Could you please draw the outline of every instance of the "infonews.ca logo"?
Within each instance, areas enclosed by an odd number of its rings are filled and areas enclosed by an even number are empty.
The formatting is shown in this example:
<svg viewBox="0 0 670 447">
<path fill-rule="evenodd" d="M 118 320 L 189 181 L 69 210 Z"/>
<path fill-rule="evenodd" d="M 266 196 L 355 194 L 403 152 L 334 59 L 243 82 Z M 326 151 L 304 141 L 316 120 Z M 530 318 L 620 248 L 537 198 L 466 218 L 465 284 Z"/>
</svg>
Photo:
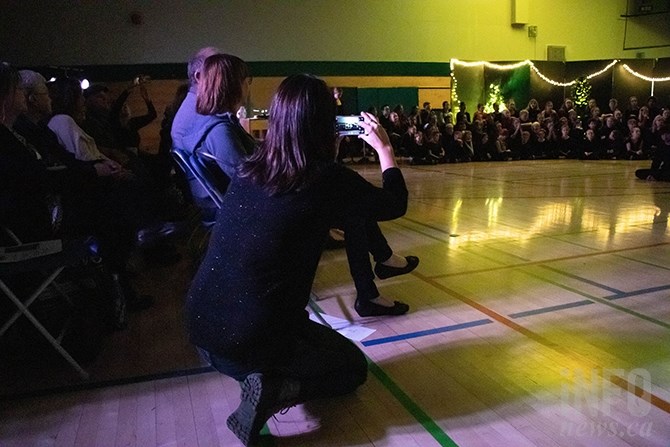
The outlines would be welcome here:
<svg viewBox="0 0 670 447">
<path fill-rule="evenodd" d="M 651 410 L 651 376 L 647 370 L 637 368 L 629 371 L 621 369 L 562 370 L 560 375 L 565 378 L 561 387 L 561 414 L 562 418 L 560 432 L 562 436 L 573 437 L 593 437 L 648 438 L 652 435 L 653 423 L 646 417 Z M 627 415 L 622 422 L 621 418 L 622 414 Z M 614 412 L 618 418 L 612 418 Z"/>
</svg>

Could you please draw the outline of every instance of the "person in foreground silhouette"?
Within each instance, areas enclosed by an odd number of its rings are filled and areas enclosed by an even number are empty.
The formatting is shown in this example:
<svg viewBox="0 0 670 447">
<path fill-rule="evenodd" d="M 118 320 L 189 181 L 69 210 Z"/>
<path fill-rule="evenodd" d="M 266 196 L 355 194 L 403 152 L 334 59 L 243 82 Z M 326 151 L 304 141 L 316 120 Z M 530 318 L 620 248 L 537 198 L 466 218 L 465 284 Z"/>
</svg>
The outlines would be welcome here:
<svg viewBox="0 0 670 447">
<path fill-rule="evenodd" d="M 406 211 L 408 194 L 402 173 L 397 166 L 388 136 L 374 115 L 363 112 L 361 125 L 366 133 L 359 136 L 378 152 L 384 187 L 374 186 L 354 171 L 336 163 L 335 101 L 325 82 L 311 75 L 301 74 L 288 77 L 280 85 L 272 101 L 267 137 L 253 154 L 239 166 L 224 197 L 204 260 L 194 278 L 186 299 L 186 324 L 191 342 L 200 348 L 217 370 L 239 381 L 241 386 L 241 404 L 227 419 L 227 427 L 247 446 L 255 443 L 267 419 L 284 408 L 313 399 L 330 397 L 352 392 L 367 379 L 366 357 L 353 343 L 332 329 L 311 321 L 306 310 L 314 278 L 329 228 L 345 219 L 389 220 L 401 217 Z"/>
<path fill-rule="evenodd" d="M 636 177 L 643 180 L 654 181 L 670 181 L 670 126 L 665 125 L 659 130 L 660 138 L 660 143 L 655 152 L 649 169 L 638 169 L 635 173 Z"/>
<path fill-rule="evenodd" d="M 222 53 L 213 47 L 207 47 L 200 50 L 189 60 L 188 71 L 191 88 L 175 116 L 172 129 L 173 146 L 190 154 L 196 154 L 208 165 L 214 177 L 213 186 L 223 194 L 227 189 L 229 178 L 235 175 L 234 170 L 241 160 L 254 151 L 255 143 L 239 122 L 236 113 L 246 102 L 250 94 L 251 78 L 250 70 L 246 63 L 236 56 Z M 356 289 L 355 312 L 362 317 L 393 316 L 403 315 L 409 311 L 409 304 L 383 296 L 375 283 L 375 277 L 382 280 L 412 272 L 420 264 L 417 256 L 402 256 L 394 252 L 381 230 L 377 220 L 357 217 L 344 219 L 338 224 L 344 239 L 334 243 L 332 237 L 327 238 L 326 248 L 341 248 L 344 244 L 350 273 Z M 189 179 L 190 188 L 195 201 L 202 210 L 206 221 L 213 221 L 216 213 L 216 207 L 207 193 L 194 177 Z M 333 94 L 336 105 L 339 98 Z M 371 254 L 374 261 L 374 269 L 370 259 Z"/>
</svg>

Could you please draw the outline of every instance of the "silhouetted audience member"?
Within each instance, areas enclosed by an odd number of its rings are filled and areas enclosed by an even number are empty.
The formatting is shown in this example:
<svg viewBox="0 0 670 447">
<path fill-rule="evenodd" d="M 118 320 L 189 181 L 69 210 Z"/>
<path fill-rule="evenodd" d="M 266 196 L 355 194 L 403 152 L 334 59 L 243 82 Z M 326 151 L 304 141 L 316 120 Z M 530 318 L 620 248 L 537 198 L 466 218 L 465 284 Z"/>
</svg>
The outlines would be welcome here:
<svg viewBox="0 0 670 447">
<path fill-rule="evenodd" d="M 24 242 L 57 238 L 77 238 L 94 234 L 100 237 L 101 244 L 98 248 L 110 269 L 119 275 L 119 280 L 129 307 L 140 309 L 151 305 L 151 298 L 137 296 L 125 272 L 126 251 L 118 245 L 123 242 L 121 235 L 107 227 L 103 228 L 97 215 L 103 204 L 93 209 L 86 210 L 85 206 L 95 206 L 95 203 L 77 203 L 69 198 L 74 192 L 78 199 L 95 197 L 86 191 L 75 191 L 77 187 L 81 189 L 94 187 L 95 172 L 82 169 L 63 176 L 62 169 L 69 169 L 66 165 L 50 166 L 40 152 L 14 129 L 14 124 L 20 115 L 29 113 L 28 101 L 32 104 L 32 113 L 36 113 L 34 108 L 38 107 L 43 111 L 48 110 L 49 100 L 36 98 L 43 95 L 43 85 L 36 85 L 29 95 L 25 94 L 18 71 L 9 65 L 0 63 L 0 101 L 2 112 L 0 130 L 0 184 L 0 223 L 10 229 Z M 80 209 L 74 211 L 73 205 Z M 73 184 L 78 179 L 81 183 Z"/>
<path fill-rule="evenodd" d="M 630 96 L 628 100 L 628 105 L 624 112 L 623 117 L 624 122 L 628 120 L 629 118 L 633 118 L 637 119 L 639 115 L 639 107 L 640 109 L 638 98 L 635 96 Z"/>
<path fill-rule="evenodd" d="M 626 149 L 626 158 L 630 160 L 640 160 L 648 158 L 648 149 L 644 140 L 642 136 L 642 132 L 640 127 L 636 126 L 631 129 L 630 134 L 625 143 Z"/>
<path fill-rule="evenodd" d="M 614 128 L 610 133 L 607 138 L 604 142 L 602 148 L 603 152 L 601 158 L 606 159 L 626 159 L 626 146 L 625 141 L 620 130 Z"/>
<path fill-rule="evenodd" d="M 119 234 L 123 234 L 122 241 L 130 241 L 128 231 L 135 233 L 138 245 L 152 246 L 159 251 L 154 259 L 161 262 L 176 261 L 178 257 L 175 247 L 164 244 L 167 237 L 177 233 L 181 225 L 170 222 L 163 222 L 163 211 L 152 183 L 148 182 L 146 176 L 137 175 L 133 172 L 112 161 L 98 149 L 96 141 L 77 124 L 84 119 L 85 110 L 81 87 L 78 80 L 71 78 L 59 78 L 49 84 L 49 91 L 52 102 L 53 115 L 47 125 L 56 135 L 60 144 L 79 160 L 110 165 L 115 169 L 107 178 L 113 185 L 114 194 L 108 196 L 108 208 L 110 212 L 118 212 L 117 218 L 108 220 L 110 225 L 119 225 Z"/>
<path fill-rule="evenodd" d="M 595 131 L 590 128 L 585 131 L 584 138 L 581 143 L 580 148 L 579 158 L 583 160 L 595 160 L 599 159 L 601 153 L 601 149 L 600 140 L 597 139 Z"/>
<path fill-rule="evenodd" d="M 493 160 L 498 161 L 507 161 L 512 159 L 512 153 L 507 145 L 508 129 L 502 129 L 499 133 L 497 138 L 495 142 L 495 151 L 494 155 Z"/>
<path fill-rule="evenodd" d="M 365 357 L 355 345 L 335 331 L 310 320 L 305 310 L 328 228 L 341 219 L 393 219 L 405 213 L 407 194 L 401 172 L 395 164 L 393 149 L 383 129 L 372 115 L 363 112 L 364 139 L 378 154 L 384 178 L 383 188 L 376 188 L 354 172 L 335 163 L 334 105 L 332 95 L 324 82 L 308 75 L 294 75 L 283 81 L 273 99 L 267 137 L 252 158 L 241 166 L 239 176 L 233 180 L 224 201 L 208 252 L 190 288 L 186 302 L 186 320 L 191 342 L 208 352 L 215 368 L 240 382 L 242 396 L 240 406 L 227 418 L 227 427 L 246 445 L 254 445 L 267 419 L 284 407 L 318 398 L 327 398 L 352 392 L 366 380 L 367 368 Z"/>
<path fill-rule="evenodd" d="M 653 118 L 661 113 L 661 109 L 655 96 L 649 96 L 646 105 L 648 109 L 650 117 L 653 119 Z"/>
<path fill-rule="evenodd" d="M 528 112 L 528 121 L 533 122 L 537 121 L 540 110 L 538 102 L 535 98 L 531 98 L 528 103 L 526 109 Z"/>
<path fill-rule="evenodd" d="M 662 143 L 658 148 L 652 160 L 651 169 L 640 169 L 636 171 L 635 176 L 641 179 L 651 181 L 670 181 L 670 127 L 665 126 L 659 131 Z"/>
<path fill-rule="evenodd" d="M 608 102 L 608 105 L 604 112 L 605 115 L 613 115 L 616 110 L 618 110 L 618 100 L 615 98 L 610 98 Z"/>
<path fill-rule="evenodd" d="M 437 163 L 430 155 L 428 148 L 424 144 L 424 136 L 423 132 L 418 131 L 414 125 L 409 128 L 414 130 L 408 130 L 408 138 L 412 140 L 411 142 L 407 141 L 409 154 L 410 154 L 410 164 L 415 165 L 429 165 Z"/>
<path fill-rule="evenodd" d="M 391 109 L 390 105 L 384 104 L 381 108 L 381 113 L 379 116 L 380 123 L 388 133 L 392 131 L 393 126 L 390 119 Z"/>
<path fill-rule="evenodd" d="M 560 135 L 556 141 L 556 146 L 559 158 L 578 158 L 580 141 L 575 138 L 571 133 L 571 127 L 566 123 L 561 126 L 560 131 Z"/>
<path fill-rule="evenodd" d="M 423 145 L 427 150 L 429 157 L 437 163 L 442 163 L 446 162 L 446 158 L 445 151 L 441 143 L 441 134 L 438 129 L 436 125 L 432 125 L 424 132 Z"/>
<path fill-rule="evenodd" d="M 531 137 L 532 145 L 532 152 L 535 159 L 545 159 L 549 158 L 549 152 L 548 143 L 546 137 L 546 129 L 540 128 L 537 133 L 533 133 L 534 138 Z"/>
<path fill-rule="evenodd" d="M 459 104 L 459 111 L 456 115 L 456 124 L 465 124 L 466 127 L 470 125 L 471 121 L 471 117 L 469 112 L 467 110 L 466 102 L 462 101 Z"/>
<path fill-rule="evenodd" d="M 529 131 L 523 130 L 521 133 L 521 139 L 517 148 L 517 152 L 520 160 L 530 160 L 535 158 L 534 151 L 535 153 L 533 142 L 531 139 L 531 135 Z"/>
</svg>

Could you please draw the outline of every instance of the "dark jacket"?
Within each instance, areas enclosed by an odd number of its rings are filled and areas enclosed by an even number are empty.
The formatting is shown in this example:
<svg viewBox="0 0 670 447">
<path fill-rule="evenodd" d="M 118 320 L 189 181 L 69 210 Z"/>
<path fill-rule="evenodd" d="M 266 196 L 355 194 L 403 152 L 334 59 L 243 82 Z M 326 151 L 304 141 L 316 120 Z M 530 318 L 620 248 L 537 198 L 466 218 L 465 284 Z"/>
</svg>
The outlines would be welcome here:
<svg viewBox="0 0 670 447">
<path fill-rule="evenodd" d="M 24 242 L 47 239 L 53 237 L 53 230 L 50 211 L 48 204 L 48 196 L 51 189 L 47 172 L 45 165 L 38 159 L 36 153 L 15 136 L 13 132 L 5 126 L 0 124 L 0 224 L 10 229 Z"/>
<path fill-rule="evenodd" d="M 226 359 L 233 359 L 253 356 L 259 359 L 268 359 L 282 354 L 291 345 L 285 342 L 309 320 L 305 309 L 328 230 L 336 222 L 351 216 L 374 220 L 388 220 L 402 216 L 406 211 L 408 194 L 402 175 L 398 168 L 387 169 L 383 174 L 383 188 L 376 187 L 355 172 L 334 162 L 325 168 L 309 187 L 293 192 L 271 196 L 260 186 L 245 178 L 233 178 L 214 226 L 208 251 L 190 288 L 186 303 L 186 323 L 193 343 Z"/>
<path fill-rule="evenodd" d="M 252 153 L 256 145 L 254 138 L 245 131 L 240 124 L 236 116 L 230 113 L 226 113 L 221 115 L 197 116 L 189 132 L 181 141 L 182 149 L 199 157 L 212 167 L 216 180 L 216 188 L 225 193 L 230 180 L 235 174 L 237 166 L 244 158 Z"/>
</svg>

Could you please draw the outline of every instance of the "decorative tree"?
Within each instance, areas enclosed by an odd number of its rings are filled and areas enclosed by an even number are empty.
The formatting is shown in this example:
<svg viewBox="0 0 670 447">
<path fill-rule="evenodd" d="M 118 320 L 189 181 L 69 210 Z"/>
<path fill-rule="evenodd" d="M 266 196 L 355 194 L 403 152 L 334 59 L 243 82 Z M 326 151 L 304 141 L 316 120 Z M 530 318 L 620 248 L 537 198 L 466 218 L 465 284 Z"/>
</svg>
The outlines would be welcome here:
<svg viewBox="0 0 670 447">
<path fill-rule="evenodd" d="M 505 101 L 503 96 L 502 96 L 500 84 L 496 83 L 496 84 L 493 83 L 489 85 L 488 99 L 484 109 L 485 113 L 490 113 L 494 111 L 493 104 L 499 104 L 499 110 L 503 110 L 505 107 Z"/>
<path fill-rule="evenodd" d="M 588 79 L 583 76 L 578 78 L 575 82 L 572 87 L 572 93 L 573 101 L 576 107 L 579 111 L 583 113 L 588 106 L 588 102 L 591 95 L 592 87 Z"/>
</svg>

